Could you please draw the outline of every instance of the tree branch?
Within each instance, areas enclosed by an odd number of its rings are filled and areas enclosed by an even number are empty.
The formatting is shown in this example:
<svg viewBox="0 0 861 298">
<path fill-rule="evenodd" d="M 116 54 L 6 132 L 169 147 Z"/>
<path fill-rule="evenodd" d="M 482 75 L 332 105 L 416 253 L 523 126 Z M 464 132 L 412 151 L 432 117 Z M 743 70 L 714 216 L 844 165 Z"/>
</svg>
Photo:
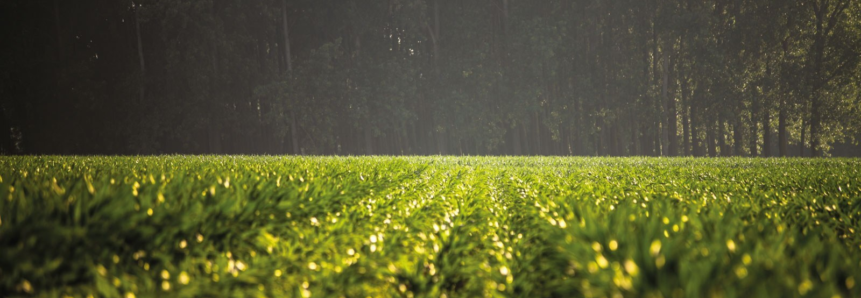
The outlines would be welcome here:
<svg viewBox="0 0 861 298">
<path fill-rule="evenodd" d="M 825 29 L 824 34 L 826 36 L 833 30 L 837 23 L 839 16 L 848 6 L 851 1 L 846 0 L 837 4 L 837 7 L 831 13 L 828 17 L 828 21 Z"/>
</svg>

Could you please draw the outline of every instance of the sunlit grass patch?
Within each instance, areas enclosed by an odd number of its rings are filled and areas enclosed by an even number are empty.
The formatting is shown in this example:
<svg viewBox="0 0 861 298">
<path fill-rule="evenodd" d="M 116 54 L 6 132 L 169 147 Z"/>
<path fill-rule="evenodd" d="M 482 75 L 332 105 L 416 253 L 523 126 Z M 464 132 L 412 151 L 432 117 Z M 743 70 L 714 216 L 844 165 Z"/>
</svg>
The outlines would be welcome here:
<svg viewBox="0 0 861 298">
<path fill-rule="evenodd" d="M 861 294 L 855 284 L 861 276 L 861 239 L 858 235 L 861 191 L 861 161 L 854 159 L 695 159 L 518 157 L 303 157 L 173 156 L 161 157 L 0 157 L 0 293 L 53 297 L 171 297 L 175 296 L 334 297 L 629 296 L 774 296 L 857 297 Z"/>
</svg>

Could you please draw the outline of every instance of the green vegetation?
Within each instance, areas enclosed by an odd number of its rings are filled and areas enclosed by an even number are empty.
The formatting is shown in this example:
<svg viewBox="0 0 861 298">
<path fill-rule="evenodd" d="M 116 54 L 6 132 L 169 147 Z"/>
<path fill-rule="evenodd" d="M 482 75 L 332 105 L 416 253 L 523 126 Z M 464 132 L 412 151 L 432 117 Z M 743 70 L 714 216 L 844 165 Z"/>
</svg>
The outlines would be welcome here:
<svg viewBox="0 0 861 298">
<path fill-rule="evenodd" d="M 490 157 L 307 157 L 173 156 L 163 157 L 0 157 L 0 293 L 13 296 L 132 297 L 479 297 L 483 296 L 540 297 L 618 296 L 649 297 L 770 296 L 861 297 L 861 237 L 857 235 L 861 205 L 861 159 L 761 159 Z"/>
</svg>

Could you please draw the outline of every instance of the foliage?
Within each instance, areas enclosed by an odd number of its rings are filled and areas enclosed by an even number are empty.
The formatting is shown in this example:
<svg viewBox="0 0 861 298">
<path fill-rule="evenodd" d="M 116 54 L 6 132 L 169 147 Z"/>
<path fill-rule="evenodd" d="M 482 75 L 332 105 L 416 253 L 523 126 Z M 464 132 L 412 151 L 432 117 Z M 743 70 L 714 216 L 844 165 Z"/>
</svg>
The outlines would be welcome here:
<svg viewBox="0 0 861 298">
<path fill-rule="evenodd" d="M 856 297 L 861 295 L 861 239 L 858 235 L 861 191 L 861 160 L 758 159 L 495 157 L 363 157 L 167 156 L 157 157 L 0 157 L 0 292 L 13 296 L 183 297 L 196 296 L 256 297 L 340 296 L 353 297 L 605 296 L 654 297 L 761 296 Z"/>
<path fill-rule="evenodd" d="M 861 68 L 861 3 L 852 0 L 642 1 L 394 0 L 390 1 L 230 0 L 90 0 L 77 3 L 55 0 L 9 0 L 0 5 L 0 32 L 16 42 L 0 51 L 0 153 L 65 154 L 117 153 L 387 154 L 723 156 L 828 156 L 833 144 L 853 142 L 861 131 L 861 90 L 857 84 Z"/>
</svg>

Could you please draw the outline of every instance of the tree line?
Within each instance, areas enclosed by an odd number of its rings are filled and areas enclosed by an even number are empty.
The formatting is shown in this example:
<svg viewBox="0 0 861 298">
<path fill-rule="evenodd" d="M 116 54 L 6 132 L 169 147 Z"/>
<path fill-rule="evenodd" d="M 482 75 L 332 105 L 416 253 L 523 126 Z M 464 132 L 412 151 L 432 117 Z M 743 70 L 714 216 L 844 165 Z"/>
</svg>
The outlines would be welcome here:
<svg viewBox="0 0 861 298">
<path fill-rule="evenodd" d="M 845 0 L 645 0 L 394 0 L 378 1 L 252 0 L 90 0 L 86 1 L 10 0 L 0 2 L 0 29 L 7 44 L 0 49 L 0 148 L 4 153 L 113 154 L 204 153 L 283 154 L 381 154 L 735 156 L 827 156 L 835 143 L 855 143 L 861 129 L 861 1 Z"/>
</svg>

